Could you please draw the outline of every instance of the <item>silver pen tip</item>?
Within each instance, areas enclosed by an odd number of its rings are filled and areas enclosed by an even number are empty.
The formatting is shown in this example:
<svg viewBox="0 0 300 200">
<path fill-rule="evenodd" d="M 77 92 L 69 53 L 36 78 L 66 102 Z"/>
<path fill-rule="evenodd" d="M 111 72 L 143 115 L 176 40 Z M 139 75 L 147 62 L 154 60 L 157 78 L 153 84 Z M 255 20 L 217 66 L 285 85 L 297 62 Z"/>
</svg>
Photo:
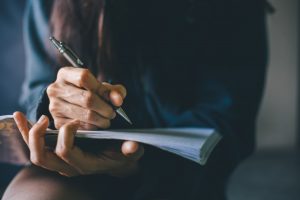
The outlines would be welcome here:
<svg viewBox="0 0 300 200">
<path fill-rule="evenodd" d="M 128 123 L 132 125 L 133 123 L 132 122 L 127 115 L 124 110 L 120 107 L 117 109 L 116 108 L 116 112 L 125 119 Z"/>
</svg>

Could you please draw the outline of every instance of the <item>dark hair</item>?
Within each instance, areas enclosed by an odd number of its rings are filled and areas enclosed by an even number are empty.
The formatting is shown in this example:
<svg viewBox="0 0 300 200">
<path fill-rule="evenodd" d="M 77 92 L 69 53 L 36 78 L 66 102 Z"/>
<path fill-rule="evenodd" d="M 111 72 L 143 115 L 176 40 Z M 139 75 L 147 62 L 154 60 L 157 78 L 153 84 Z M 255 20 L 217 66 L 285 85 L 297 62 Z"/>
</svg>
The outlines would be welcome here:
<svg viewBox="0 0 300 200">
<path fill-rule="evenodd" d="M 95 75 L 100 74 L 103 76 L 111 70 L 112 64 L 112 58 L 109 21 L 109 17 L 105 12 L 104 16 L 105 9 L 104 0 L 54 0 L 50 22 L 50 26 L 51 34 L 60 40 L 65 42 L 79 54 L 85 64 Z M 58 55 L 58 64 L 62 66 L 70 64 L 60 55 Z"/>
</svg>

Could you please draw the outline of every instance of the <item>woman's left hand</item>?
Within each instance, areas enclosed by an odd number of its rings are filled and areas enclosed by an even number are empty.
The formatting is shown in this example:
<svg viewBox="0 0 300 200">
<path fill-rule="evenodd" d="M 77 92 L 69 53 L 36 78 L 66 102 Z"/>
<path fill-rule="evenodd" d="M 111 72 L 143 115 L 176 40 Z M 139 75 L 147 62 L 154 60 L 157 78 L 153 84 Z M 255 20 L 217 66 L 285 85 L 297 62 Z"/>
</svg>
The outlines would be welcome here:
<svg viewBox="0 0 300 200">
<path fill-rule="evenodd" d="M 120 177 L 123 176 L 127 176 L 134 173 L 138 170 L 138 160 L 143 156 L 144 150 L 143 146 L 136 142 L 130 141 L 124 141 L 121 147 L 121 151 L 117 150 L 102 151 L 99 155 L 94 155 L 84 152 L 74 145 L 74 137 L 79 126 L 79 121 L 76 120 L 69 122 L 60 128 L 55 151 L 50 151 L 45 145 L 45 135 L 49 122 L 48 118 L 46 116 L 42 116 L 36 124 L 35 123 L 31 129 L 28 128 L 26 116 L 19 112 L 14 113 L 14 118 L 24 140 L 28 146 L 30 151 L 30 159 L 33 164 L 61 174 L 69 177 L 78 175 L 99 174 L 107 174 Z"/>
</svg>

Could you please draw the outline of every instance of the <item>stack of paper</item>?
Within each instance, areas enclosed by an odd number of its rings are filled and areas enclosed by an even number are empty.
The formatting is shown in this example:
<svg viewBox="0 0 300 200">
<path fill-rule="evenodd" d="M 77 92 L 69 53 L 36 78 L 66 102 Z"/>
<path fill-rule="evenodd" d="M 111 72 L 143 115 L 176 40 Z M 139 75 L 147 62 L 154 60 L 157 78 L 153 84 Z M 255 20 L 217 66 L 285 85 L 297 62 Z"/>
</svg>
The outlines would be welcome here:
<svg viewBox="0 0 300 200">
<path fill-rule="evenodd" d="M 221 138 L 221 135 L 213 129 L 203 128 L 195 128 L 184 127 L 180 128 L 170 128 L 148 129 L 139 129 L 117 130 L 86 131 L 80 130 L 77 132 L 76 137 L 80 138 L 99 139 L 107 139 L 128 140 L 135 141 L 154 146 L 166 151 L 173 153 L 203 165 L 205 164 L 211 152 L 214 148 Z M 47 130 L 46 137 L 57 137 L 58 131 L 56 130 Z M 11 116 L 7 116 L 4 118 L 0 119 L 0 133 L 6 130 L 1 130 L 1 122 Z"/>
<path fill-rule="evenodd" d="M 76 137 L 82 138 L 105 139 L 111 139 L 128 140 L 135 141 L 155 146 L 166 151 L 179 155 L 183 157 L 191 160 L 203 165 L 205 164 L 211 152 L 221 138 L 220 134 L 214 131 L 214 129 L 193 128 L 166 128 L 162 129 L 144 129 L 136 130 L 138 129 L 129 130 L 99 131 L 77 131 Z M 48 130 L 47 134 L 57 135 L 57 131 Z"/>
</svg>

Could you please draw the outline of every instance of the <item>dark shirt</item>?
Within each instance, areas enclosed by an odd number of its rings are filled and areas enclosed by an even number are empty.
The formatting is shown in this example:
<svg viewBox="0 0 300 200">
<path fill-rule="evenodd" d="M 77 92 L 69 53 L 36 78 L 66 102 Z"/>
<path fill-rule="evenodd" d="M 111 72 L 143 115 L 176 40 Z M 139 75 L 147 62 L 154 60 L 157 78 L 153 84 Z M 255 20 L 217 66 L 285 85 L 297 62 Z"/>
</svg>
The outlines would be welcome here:
<svg viewBox="0 0 300 200">
<path fill-rule="evenodd" d="M 152 1 L 137 1 L 128 19 L 132 21 L 131 32 L 126 31 L 118 33 L 119 49 L 119 63 L 124 65 L 116 81 L 125 85 L 128 93 L 123 106 L 134 123 L 133 128 L 169 127 L 190 126 L 215 128 L 224 136 L 222 141 L 204 169 L 212 175 L 218 169 L 220 178 L 227 177 L 229 173 L 239 161 L 251 153 L 254 146 L 255 120 L 262 94 L 265 74 L 267 53 L 266 42 L 264 0 L 247 0 L 243 1 L 221 0 L 183 1 L 185 0 L 165 1 Z M 51 1 L 32 1 L 28 7 L 25 23 L 25 37 L 27 57 L 27 69 L 25 85 L 22 97 L 22 103 L 27 109 L 27 114 L 31 120 L 36 120 L 42 113 L 49 113 L 47 96 L 43 94 L 46 87 L 55 80 L 56 74 L 52 49 L 48 43 L 49 31 L 49 14 L 51 7 Z M 121 128 L 126 127 L 126 123 L 118 119 L 113 122 L 113 128 Z M 198 167 L 192 167 L 196 177 Z M 132 40 L 137 44 L 132 47 Z M 160 166 L 165 161 L 159 160 Z"/>
</svg>

